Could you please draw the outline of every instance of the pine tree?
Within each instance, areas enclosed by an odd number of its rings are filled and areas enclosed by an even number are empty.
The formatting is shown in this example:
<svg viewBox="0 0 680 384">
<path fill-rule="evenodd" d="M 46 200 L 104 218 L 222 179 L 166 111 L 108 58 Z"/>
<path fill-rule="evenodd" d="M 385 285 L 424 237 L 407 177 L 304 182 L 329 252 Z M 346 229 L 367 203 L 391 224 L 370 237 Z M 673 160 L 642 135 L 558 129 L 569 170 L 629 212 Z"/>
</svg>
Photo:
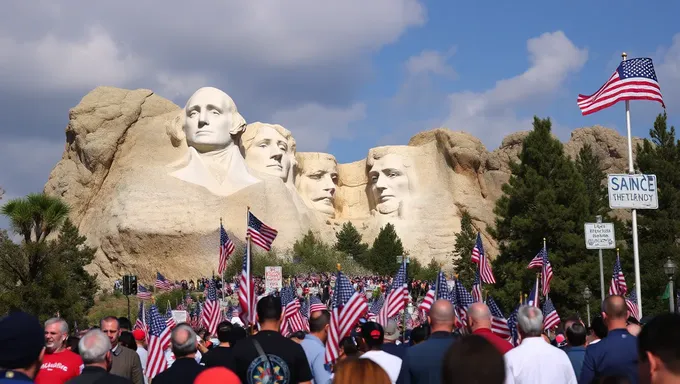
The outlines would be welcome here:
<svg viewBox="0 0 680 384">
<path fill-rule="evenodd" d="M 645 139 L 642 146 L 638 145 L 637 156 L 637 164 L 640 172 L 647 174 L 655 174 L 657 178 L 659 209 L 653 210 L 638 210 L 638 230 L 643 310 L 644 315 L 656 314 L 667 311 L 668 303 L 660 298 L 664 291 L 668 279 L 665 275 L 662 266 L 669 256 L 676 264 L 680 264 L 678 240 L 680 236 L 680 143 L 676 138 L 674 127 L 667 128 L 667 117 L 665 113 L 658 115 L 650 132 L 651 139 Z M 628 285 L 632 290 L 634 276 L 631 272 L 627 277 Z M 632 250 L 632 240 L 629 244 Z"/>
<path fill-rule="evenodd" d="M 461 232 L 455 235 L 455 247 L 452 259 L 458 278 L 467 288 L 471 287 L 474 278 L 477 265 L 471 261 L 471 253 L 476 243 L 477 231 L 472 224 L 472 218 L 468 211 L 463 210 L 461 217 Z"/>
<path fill-rule="evenodd" d="M 576 167 L 583 178 L 588 199 L 589 215 L 593 216 L 606 214 L 608 210 L 607 189 L 603 182 L 606 178 L 605 173 L 600 168 L 600 160 L 594 153 L 590 144 L 585 144 L 581 149 L 576 160 Z"/>
<path fill-rule="evenodd" d="M 336 235 L 336 243 L 333 247 L 337 250 L 343 252 L 364 266 L 368 250 L 368 244 L 362 242 L 362 236 L 351 222 L 345 222 L 340 231 Z"/>
<path fill-rule="evenodd" d="M 396 257 L 404 254 L 404 249 L 401 241 L 397 234 L 393 225 L 388 222 L 380 231 L 374 242 L 371 250 L 367 267 L 373 271 L 381 275 L 393 275 L 399 267 Z"/>
<path fill-rule="evenodd" d="M 495 212 L 497 217 L 491 233 L 500 244 L 500 255 L 494 262 L 493 268 L 497 283 L 491 289 L 494 296 L 506 309 L 515 307 L 520 293 L 529 291 L 535 280 L 537 270 L 527 270 L 527 266 L 543 245 L 543 238 L 547 239 L 548 254 L 554 271 L 551 287 L 550 297 L 563 316 L 575 312 L 583 305 L 580 293 L 584 285 L 599 281 L 598 270 L 595 258 L 584 258 L 584 241 L 583 226 L 588 214 L 588 198 L 585 185 L 573 162 L 565 155 L 562 144 L 551 135 L 551 120 L 534 117 L 532 132 L 525 139 L 520 157 L 521 164 L 511 164 L 512 175 L 508 183 L 503 186 L 504 195 L 497 201 Z"/>
</svg>

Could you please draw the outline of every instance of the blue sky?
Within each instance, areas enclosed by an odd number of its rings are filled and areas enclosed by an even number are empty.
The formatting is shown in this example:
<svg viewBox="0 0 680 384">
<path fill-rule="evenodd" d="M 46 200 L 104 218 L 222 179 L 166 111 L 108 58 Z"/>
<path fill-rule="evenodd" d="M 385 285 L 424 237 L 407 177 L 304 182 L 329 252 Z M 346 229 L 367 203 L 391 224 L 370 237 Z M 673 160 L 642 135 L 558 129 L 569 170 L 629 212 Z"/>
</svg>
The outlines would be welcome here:
<svg viewBox="0 0 680 384">
<path fill-rule="evenodd" d="M 363 159 L 370 147 L 405 143 L 417 132 L 441 126 L 466 131 L 478 137 L 492 151 L 508 133 L 530 129 L 532 115 L 553 118 L 555 133 L 565 141 L 574 128 L 599 124 L 625 132 L 624 104 L 583 118 L 574 102 L 578 93 L 594 93 L 617 67 L 623 50 L 631 57 L 653 57 L 672 124 L 680 121 L 680 29 L 677 25 L 680 3 L 668 1 L 651 2 L 644 7 L 634 1 L 510 2 L 479 0 L 475 2 L 396 0 L 325 2 L 294 0 L 283 2 L 195 1 L 190 9 L 180 0 L 167 0 L 162 8 L 129 0 L 106 4 L 76 4 L 58 0 L 35 7 L 18 0 L 8 1 L 0 18 L 0 111 L 6 119 L 0 130 L 0 184 L 9 199 L 40 190 L 63 151 L 68 112 L 86 93 L 101 84 L 131 89 L 149 88 L 181 105 L 196 88 L 212 84 L 230 94 L 247 120 L 280 123 L 294 132 L 300 151 L 332 152 L 341 163 Z M 645 137 L 661 105 L 650 102 L 632 102 L 633 134 Z"/>
</svg>

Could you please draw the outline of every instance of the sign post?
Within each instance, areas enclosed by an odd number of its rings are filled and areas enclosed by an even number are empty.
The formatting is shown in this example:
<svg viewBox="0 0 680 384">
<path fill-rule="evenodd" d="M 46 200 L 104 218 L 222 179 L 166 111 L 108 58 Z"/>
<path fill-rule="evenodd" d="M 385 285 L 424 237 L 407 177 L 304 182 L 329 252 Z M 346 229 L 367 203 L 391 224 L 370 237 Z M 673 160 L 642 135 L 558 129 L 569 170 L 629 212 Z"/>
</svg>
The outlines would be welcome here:
<svg viewBox="0 0 680 384">
<path fill-rule="evenodd" d="M 600 286 L 602 299 L 604 302 L 605 296 L 603 258 L 602 249 L 611 249 L 615 248 L 615 233 L 613 223 L 602 223 L 602 215 L 596 215 L 596 223 L 584 223 L 586 247 L 588 249 L 598 249 L 600 273 Z"/>
</svg>

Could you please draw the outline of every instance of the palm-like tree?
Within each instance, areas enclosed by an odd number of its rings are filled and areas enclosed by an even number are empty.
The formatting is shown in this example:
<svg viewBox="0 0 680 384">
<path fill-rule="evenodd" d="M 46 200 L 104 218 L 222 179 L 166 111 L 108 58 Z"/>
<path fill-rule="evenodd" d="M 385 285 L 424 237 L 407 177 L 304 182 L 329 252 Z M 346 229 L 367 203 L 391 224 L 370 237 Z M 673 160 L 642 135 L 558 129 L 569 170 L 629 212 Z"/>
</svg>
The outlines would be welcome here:
<svg viewBox="0 0 680 384">
<path fill-rule="evenodd" d="M 9 218 L 12 229 L 17 233 L 23 237 L 25 243 L 43 243 L 49 235 L 59 229 L 68 216 L 69 212 L 69 206 L 56 197 L 49 196 L 44 193 L 38 194 L 30 194 L 23 198 L 19 198 L 8 201 L 0 210 L 1 213 Z"/>
</svg>

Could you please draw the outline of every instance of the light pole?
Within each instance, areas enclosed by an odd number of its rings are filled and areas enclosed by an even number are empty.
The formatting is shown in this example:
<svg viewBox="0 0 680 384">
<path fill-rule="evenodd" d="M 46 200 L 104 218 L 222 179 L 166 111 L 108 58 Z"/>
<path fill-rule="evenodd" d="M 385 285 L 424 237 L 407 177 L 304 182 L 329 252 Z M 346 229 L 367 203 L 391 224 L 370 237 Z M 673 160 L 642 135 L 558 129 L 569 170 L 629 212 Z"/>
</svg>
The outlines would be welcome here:
<svg viewBox="0 0 680 384">
<path fill-rule="evenodd" d="M 586 286 L 582 294 L 584 299 L 585 299 L 587 308 L 587 313 L 588 327 L 592 326 L 591 325 L 590 306 L 589 301 L 592 296 L 590 289 Z"/>
<path fill-rule="evenodd" d="M 663 267 L 666 275 L 668 276 L 669 280 L 668 285 L 669 283 L 669 308 L 671 313 L 675 313 L 674 298 L 674 289 L 673 278 L 677 268 L 676 264 L 671 260 L 670 256 L 669 256 Z"/>
</svg>

